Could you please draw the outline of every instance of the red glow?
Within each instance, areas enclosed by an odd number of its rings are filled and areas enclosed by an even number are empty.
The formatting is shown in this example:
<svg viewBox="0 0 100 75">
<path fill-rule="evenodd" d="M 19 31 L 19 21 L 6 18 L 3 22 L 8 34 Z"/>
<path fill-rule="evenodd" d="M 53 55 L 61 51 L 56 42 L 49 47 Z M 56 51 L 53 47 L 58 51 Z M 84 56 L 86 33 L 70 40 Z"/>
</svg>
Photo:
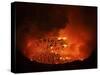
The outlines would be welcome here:
<svg viewBox="0 0 100 75">
<path fill-rule="evenodd" d="M 57 36 L 50 35 L 53 33 L 51 32 L 49 36 L 49 34 L 47 35 L 46 33 L 45 37 L 40 39 L 32 37 L 27 37 L 25 41 L 24 42 L 23 49 L 22 49 L 25 56 L 31 60 L 29 61 L 34 61 L 34 60 L 41 63 L 56 64 L 66 63 L 71 62 L 78 60 L 82 61 L 90 56 L 92 51 L 90 50 L 94 47 L 91 47 L 91 44 L 88 43 L 92 43 L 91 41 L 93 40 L 89 34 L 89 32 L 85 31 L 83 30 L 85 29 L 81 29 L 79 32 L 78 29 L 76 31 L 72 31 L 74 30 L 73 27 L 70 28 L 71 25 L 70 25 L 68 26 L 67 26 L 63 29 L 59 30 L 58 34 L 59 33 Z M 53 39 L 55 43 L 56 42 L 59 44 L 56 44 L 56 46 L 52 44 L 51 46 L 48 45 L 52 42 L 48 42 L 49 39 L 49 41 Z M 61 45 L 59 41 L 62 40 L 63 40 L 64 43 L 62 44 Z M 45 41 L 42 40 L 45 39 Z"/>
<path fill-rule="evenodd" d="M 41 63 L 50 64 L 59 64 L 68 63 L 79 60 L 79 61 L 83 61 L 88 58 L 89 58 L 89 57 L 93 51 L 94 47 L 95 49 L 96 43 L 95 44 L 96 40 L 96 28 L 93 27 L 96 27 L 92 25 L 91 27 L 87 26 L 88 25 L 83 22 L 84 21 L 81 15 L 83 15 L 80 13 L 80 9 L 72 8 L 71 9 L 73 10 L 69 10 L 67 14 L 68 14 L 68 17 L 69 23 L 67 23 L 65 28 L 62 28 L 57 30 L 55 29 L 49 32 L 43 33 L 43 34 L 42 38 L 41 38 L 37 36 L 35 36 L 37 31 L 39 30 L 35 27 L 30 27 L 34 29 L 30 29 L 31 31 L 31 33 L 27 34 L 27 32 L 23 38 L 22 38 L 23 40 L 21 44 L 19 44 L 23 54 L 24 54 L 24 56 L 28 58 L 31 61 L 36 61 Z M 37 35 L 39 35 L 38 32 Z M 50 41 L 53 40 L 53 42 Z"/>
</svg>

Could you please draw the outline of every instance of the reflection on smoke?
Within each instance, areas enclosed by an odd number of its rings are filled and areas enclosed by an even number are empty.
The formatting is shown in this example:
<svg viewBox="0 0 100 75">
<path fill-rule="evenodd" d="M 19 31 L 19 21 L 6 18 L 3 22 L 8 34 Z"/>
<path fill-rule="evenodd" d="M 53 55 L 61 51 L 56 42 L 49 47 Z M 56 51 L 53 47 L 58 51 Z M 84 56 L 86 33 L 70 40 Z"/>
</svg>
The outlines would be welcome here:
<svg viewBox="0 0 100 75">
<path fill-rule="evenodd" d="M 51 9 L 55 12 L 51 12 L 49 13 L 49 10 L 47 10 L 48 12 L 48 14 L 44 14 L 46 19 L 46 23 L 45 24 L 45 20 L 41 20 L 41 17 L 38 22 L 38 18 L 36 23 L 35 21 L 33 24 L 32 20 L 26 20 L 22 23 L 20 27 L 17 28 L 17 47 L 21 49 L 21 51 L 24 55 L 26 57 L 31 61 L 36 61 L 40 63 L 51 64 L 60 64 L 73 62 L 78 60 L 79 61 L 83 61 L 89 57 L 93 51 L 93 50 L 96 46 L 96 23 L 95 23 L 96 18 L 95 16 L 97 15 L 89 14 L 94 12 L 94 9 L 90 9 L 90 13 L 88 10 L 89 13 L 87 13 L 89 16 L 86 16 L 85 8 L 70 7 L 66 9 L 65 9 L 65 7 L 63 12 L 66 12 L 64 11 L 67 10 L 67 15 L 68 19 L 67 19 L 66 18 L 64 14 L 55 8 Z M 40 16 L 43 17 L 45 17 L 41 15 L 43 14 L 41 12 Z M 92 19 L 88 17 L 92 16 Z M 49 16 L 50 14 L 51 13 L 51 17 Z M 56 12 L 55 14 L 52 13 Z M 92 22 L 92 23 L 90 22 L 91 20 Z M 47 9 L 46 7 L 45 10 Z M 55 11 L 53 10 L 56 9 Z M 68 20 L 69 20 L 69 22 L 67 21 Z M 41 9 L 40 7 L 39 9 Z M 44 10 L 44 7 L 43 8 Z M 84 17 L 85 16 L 87 17 Z M 63 20 L 65 21 L 62 21 Z M 42 22 L 39 22 L 40 21 Z M 60 21 L 62 22 L 59 22 Z M 41 23 L 43 24 L 40 24 Z"/>
</svg>

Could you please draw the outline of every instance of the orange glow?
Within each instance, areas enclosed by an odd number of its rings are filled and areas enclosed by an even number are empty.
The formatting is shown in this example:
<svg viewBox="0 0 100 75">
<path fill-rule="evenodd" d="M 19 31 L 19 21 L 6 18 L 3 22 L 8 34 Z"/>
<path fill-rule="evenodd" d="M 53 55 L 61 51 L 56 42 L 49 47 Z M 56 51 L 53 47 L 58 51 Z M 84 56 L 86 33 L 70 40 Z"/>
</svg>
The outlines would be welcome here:
<svg viewBox="0 0 100 75">
<path fill-rule="evenodd" d="M 71 30 L 70 29 L 68 26 L 64 29 L 59 30 L 58 34 L 59 33 L 57 36 L 45 35 L 45 37 L 41 39 L 33 38 L 35 37 L 29 38 L 28 37 L 26 43 L 25 41 L 26 45 L 27 46 L 24 46 L 25 53 L 23 54 L 31 60 L 29 61 L 36 61 L 41 63 L 56 64 L 60 64 L 64 63 L 71 62 L 78 60 L 82 61 L 90 56 L 90 55 L 92 51 L 90 51 L 91 49 L 91 47 L 87 44 L 92 41 L 89 40 L 91 40 L 89 35 L 87 35 L 87 33 L 84 35 L 81 34 L 83 33 L 79 34 L 79 33 L 77 34 Z M 50 42 L 50 40 L 53 40 L 53 42 Z M 51 31 L 50 35 L 52 33 Z M 45 38 L 45 42 L 44 40 Z"/>
<path fill-rule="evenodd" d="M 57 29 L 58 28 L 52 28 L 52 30 L 46 32 L 44 31 L 38 30 L 38 27 L 34 27 L 33 23 L 32 22 L 33 28 L 33 30 L 30 26 L 29 35 L 28 32 L 26 33 L 25 37 L 22 38 L 23 41 L 20 42 L 23 42 L 19 45 L 21 45 L 22 54 L 23 53 L 25 57 L 26 57 L 31 61 L 35 61 L 40 63 L 49 64 L 60 64 L 72 62 L 79 60 L 77 61 L 83 61 L 88 58 L 89 58 L 93 50 L 96 46 L 96 26 L 94 25 L 90 26 L 91 22 L 88 26 L 88 23 L 85 23 L 81 15 L 82 15 L 80 11 L 80 10 L 73 8 L 71 8 L 76 10 L 69 10 L 67 14 L 68 14 L 68 17 L 69 23 L 65 24 L 65 27 Z M 48 26 L 47 24 L 48 28 L 50 25 Z M 54 27 L 56 27 L 55 25 Z M 25 30 L 27 31 L 27 29 Z M 38 32 L 40 33 L 37 33 Z"/>
</svg>

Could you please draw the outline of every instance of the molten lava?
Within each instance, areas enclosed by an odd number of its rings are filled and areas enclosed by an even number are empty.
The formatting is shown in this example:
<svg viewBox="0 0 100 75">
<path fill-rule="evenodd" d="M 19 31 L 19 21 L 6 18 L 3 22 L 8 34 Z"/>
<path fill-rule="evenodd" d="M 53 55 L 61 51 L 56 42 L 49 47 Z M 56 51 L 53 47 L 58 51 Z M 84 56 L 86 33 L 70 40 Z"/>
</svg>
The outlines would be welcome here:
<svg viewBox="0 0 100 75">
<path fill-rule="evenodd" d="M 43 24 L 37 25 L 40 24 L 36 22 L 34 23 L 29 20 L 28 19 L 24 21 L 26 23 L 22 23 L 22 24 L 17 30 L 17 46 L 21 51 L 23 55 L 31 61 L 35 61 L 40 63 L 49 64 L 60 64 L 73 62 L 78 60 L 79 61 L 83 61 L 88 58 L 92 53 L 94 49 L 95 47 L 96 49 L 96 26 L 95 22 L 94 24 L 90 23 L 97 17 L 94 16 L 96 15 L 92 16 L 93 14 L 87 14 L 91 16 L 90 19 L 88 16 L 84 17 L 84 13 L 87 13 L 82 11 L 84 11 L 84 8 L 70 7 L 67 12 L 68 16 L 69 23 L 66 24 L 60 28 L 61 27 L 60 24 L 50 25 L 48 25 L 50 22 L 50 24 L 54 24 L 57 19 L 59 16 L 58 16 L 60 14 L 61 18 L 62 17 L 65 18 L 62 13 L 60 13 L 59 12 L 57 16 L 55 13 L 53 16 L 54 16 L 53 18 L 47 14 L 46 17 L 46 18 L 48 17 L 51 19 L 47 19 L 45 23 L 45 21 L 41 22 L 40 23 L 46 24 L 45 26 L 44 24 L 44 29 L 42 25 Z M 37 21 L 38 19 L 36 17 Z M 40 21 L 42 21 L 43 20 L 39 20 Z M 45 27 L 46 25 L 48 27 Z M 63 25 L 63 20 L 62 23 Z M 58 9 L 57 11 L 59 11 Z M 43 15 L 42 17 L 44 17 Z M 55 18 L 56 16 L 57 18 Z M 89 22 L 88 20 L 89 18 Z M 90 21 L 91 19 L 91 22 Z M 53 20 L 53 23 L 52 22 Z M 48 21 L 48 24 L 47 23 Z"/>
<path fill-rule="evenodd" d="M 41 63 L 50 64 L 61 64 L 75 61 L 79 60 L 80 61 L 85 61 L 83 60 L 87 58 L 91 55 L 92 51 L 93 46 L 92 48 L 91 46 L 93 41 L 94 40 L 90 38 L 92 37 L 88 35 L 89 33 L 85 31 L 82 31 L 82 29 L 79 33 L 78 30 L 74 31 L 73 30 L 73 29 L 69 27 L 71 26 L 67 26 L 63 29 L 59 30 L 58 35 L 53 34 L 53 32 L 47 34 L 46 33 L 44 37 L 41 38 L 39 37 L 28 36 L 24 38 L 27 39 L 23 42 L 24 44 L 22 48 L 22 53 L 29 59 L 31 60 L 29 61 L 36 61 Z"/>
</svg>

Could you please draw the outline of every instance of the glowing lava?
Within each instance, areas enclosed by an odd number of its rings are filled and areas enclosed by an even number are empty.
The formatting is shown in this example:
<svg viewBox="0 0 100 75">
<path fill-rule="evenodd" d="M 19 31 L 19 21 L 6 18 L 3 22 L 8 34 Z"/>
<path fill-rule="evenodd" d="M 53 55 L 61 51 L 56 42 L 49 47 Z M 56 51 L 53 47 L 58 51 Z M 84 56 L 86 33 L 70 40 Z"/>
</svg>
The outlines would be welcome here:
<svg viewBox="0 0 100 75">
<path fill-rule="evenodd" d="M 30 21 L 30 18 L 29 20 L 27 19 L 24 21 L 23 21 L 21 25 L 19 23 L 19 26 L 17 30 L 17 37 L 16 35 L 17 41 L 17 48 L 19 48 L 24 56 L 30 60 L 31 61 L 35 61 L 40 63 L 49 64 L 60 64 L 73 62 L 78 60 L 79 61 L 83 61 L 88 58 L 96 47 L 96 19 L 95 14 L 93 17 L 92 15 L 94 14 L 89 14 L 93 12 L 87 11 L 90 13 L 84 12 L 85 8 L 70 7 L 67 12 L 68 21 L 69 22 L 64 25 L 60 25 L 60 21 L 58 24 L 59 15 L 65 19 L 66 20 L 65 17 L 62 16 L 66 16 L 59 12 L 58 13 L 58 15 L 55 14 L 51 16 L 47 15 L 45 19 L 44 18 L 42 23 L 40 19 L 39 22 L 37 18 L 36 19 L 37 21 L 33 23 L 33 20 Z M 64 19 L 60 18 L 61 22 L 63 22 L 63 20 Z M 90 15 L 91 16 L 86 16 L 86 14 Z M 90 22 L 95 21 L 92 23 Z M 43 16 L 42 16 L 43 18 L 45 17 Z M 64 22 L 64 23 L 67 22 L 67 21 Z M 57 14 L 57 11 L 55 11 L 56 12 Z M 40 16 L 39 18 L 41 19 Z M 59 9 L 57 10 L 59 11 Z M 56 23 L 57 21 L 57 25 Z M 51 23 L 51 27 L 50 25 Z M 40 24 L 41 23 L 43 24 Z"/>
<path fill-rule="evenodd" d="M 46 34 L 43 38 L 27 37 L 22 48 L 23 51 L 21 52 L 29 59 L 31 60 L 29 61 L 36 61 L 40 63 L 51 64 L 60 64 L 67 63 L 79 60 L 80 61 L 82 61 L 87 58 L 91 55 L 92 51 L 91 48 L 92 50 L 91 44 L 88 44 L 93 42 L 91 42 L 92 38 L 91 40 L 89 35 L 88 38 L 84 37 L 87 35 L 85 33 L 85 36 L 84 36 L 80 35 L 83 33 L 81 31 L 81 34 L 78 33 L 77 35 L 76 33 L 69 29 L 71 28 L 67 27 L 63 28 L 65 29 L 59 30 L 58 34 L 59 33 L 58 35 L 54 36 L 54 33 L 53 35 L 51 31 L 50 36 L 48 33 L 48 35 Z"/>
</svg>

